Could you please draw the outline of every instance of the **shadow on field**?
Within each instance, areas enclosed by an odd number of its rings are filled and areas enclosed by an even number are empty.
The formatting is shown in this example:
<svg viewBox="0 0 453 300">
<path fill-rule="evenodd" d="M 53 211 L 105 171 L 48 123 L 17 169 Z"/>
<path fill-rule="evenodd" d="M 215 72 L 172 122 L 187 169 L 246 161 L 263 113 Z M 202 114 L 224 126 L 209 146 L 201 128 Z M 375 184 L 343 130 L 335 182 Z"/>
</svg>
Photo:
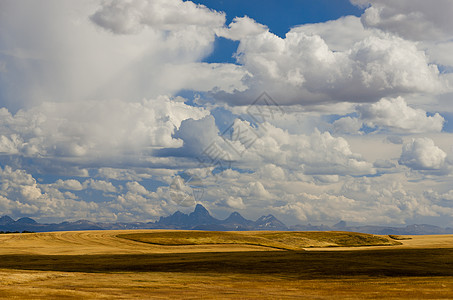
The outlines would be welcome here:
<svg viewBox="0 0 453 300">
<path fill-rule="evenodd" d="M 275 251 L 261 252 L 192 253 L 126 255 L 6 255 L 0 256 L 0 268 L 7 269 L 13 269 L 76 272 L 171 272 L 194 273 L 269 274 L 288 276 L 294 276 L 298 278 L 321 278 L 345 276 L 384 276 L 388 277 L 401 276 L 453 276 L 453 249 L 400 249 L 396 250 L 341 251 L 331 252 Z"/>
</svg>

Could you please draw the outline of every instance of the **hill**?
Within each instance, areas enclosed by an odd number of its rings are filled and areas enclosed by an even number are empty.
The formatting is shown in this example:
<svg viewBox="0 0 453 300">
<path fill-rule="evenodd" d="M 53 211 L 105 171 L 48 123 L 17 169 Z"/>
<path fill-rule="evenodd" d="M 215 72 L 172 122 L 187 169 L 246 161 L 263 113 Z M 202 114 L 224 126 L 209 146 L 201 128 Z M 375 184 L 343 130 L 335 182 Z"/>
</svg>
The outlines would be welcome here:
<svg viewBox="0 0 453 300">
<path fill-rule="evenodd" d="M 390 238 L 367 234 L 346 232 L 249 232 L 219 232 L 211 231 L 207 232 L 193 231 L 160 231 L 158 232 L 134 233 L 119 234 L 118 237 L 140 242 L 152 244 L 170 246 L 193 245 L 227 245 L 231 244 L 240 245 L 250 245 L 266 247 L 284 250 L 302 250 L 308 247 L 350 247 L 373 246 L 384 246 L 401 245 L 401 243 Z"/>
</svg>

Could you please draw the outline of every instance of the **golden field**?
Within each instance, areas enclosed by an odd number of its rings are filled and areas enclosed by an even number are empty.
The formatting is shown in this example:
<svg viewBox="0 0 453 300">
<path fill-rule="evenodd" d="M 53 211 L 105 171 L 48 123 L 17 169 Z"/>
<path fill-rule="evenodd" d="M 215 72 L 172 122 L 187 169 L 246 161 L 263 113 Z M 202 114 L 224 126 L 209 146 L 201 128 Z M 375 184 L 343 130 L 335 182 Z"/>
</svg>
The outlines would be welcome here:
<svg viewBox="0 0 453 300">
<path fill-rule="evenodd" d="M 90 231 L 0 235 L 0 298 L 29 299 L 161 299 L 173 298 L 194 299 L 294 299 L 298 298 L 329 299 L 453 299 L 453 235 L 393 237 L 341 232 L 221 232 L 142 230 L 123 231 Z"/>
</svg>

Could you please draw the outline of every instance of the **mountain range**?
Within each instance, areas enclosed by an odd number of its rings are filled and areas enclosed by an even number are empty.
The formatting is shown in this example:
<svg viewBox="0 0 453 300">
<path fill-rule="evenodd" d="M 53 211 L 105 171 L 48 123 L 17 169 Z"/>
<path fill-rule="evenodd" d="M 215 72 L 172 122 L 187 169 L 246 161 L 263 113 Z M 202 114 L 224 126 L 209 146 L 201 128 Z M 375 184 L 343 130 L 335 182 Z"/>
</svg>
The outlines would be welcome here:
<svg viewBox="0 0 453 300">
<path fill-rule="evenodd" d="M 230 213 L 230 216 L 223 220 L 218 219 L 212 216 L 204 206 L 197 204 L 193 212 L 189 214 L 185 214 L 179 211 L 169 216 L 161 217 L 157 222 L 105 223 L 84 220 L 80 220 L 73 222 L 66 221 L 61 223 L 55 223 L 47 224 L 39 223 L 30 218 L 26 217 L 15 220 L 8 216 L 0 217 L 0 231 L 6 232 L 23 231 L 45 232 L 50 231 L 98 230 L 141 229 L 173 229 L 196 230 L 231 231 L 264 230 L 274 230 L 279 231 L 283 230 L 300 231 L 350 231 L 377 234 L 405 234 L 409 235 L 424 234 L 453 234 L 453 228 L 443 228 L 431 225 L 409 225 L 405 227 L 367 226 L 347 226 L 346 222 L 342 221 L 332 226 L 322 225 L 318 226 L 310 225 L 297 225 L 289 227 L 272 215 L 262 216 L 255 221 L 246 219 L 237 212 Z"/>
</svg>

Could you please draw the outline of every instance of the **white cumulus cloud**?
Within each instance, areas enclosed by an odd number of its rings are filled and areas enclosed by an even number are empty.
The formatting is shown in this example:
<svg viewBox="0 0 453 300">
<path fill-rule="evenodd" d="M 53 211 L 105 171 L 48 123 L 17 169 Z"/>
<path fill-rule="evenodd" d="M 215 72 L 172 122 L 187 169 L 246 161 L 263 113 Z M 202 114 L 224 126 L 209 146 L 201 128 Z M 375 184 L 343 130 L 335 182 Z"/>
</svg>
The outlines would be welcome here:
<svg viewBox="0 0 453 300">
<path fill-rule="evenodd" d="M 402 152 L 399 161 L 400 164 L 405 165 L 415 170 L 438 170 L 444 167 L 445 160 L 447 156 L 445 152 L 434 144 L 434 141 L 428 138 L 416 138 L 407 143 L 403 145 Z"/>
<path fill-rule="evenodd" d="M 321 36 L 303 27 L 290 30 L 283 39 L 278 37 L 265 28 L 247 18 L 236 18 L 230 26 L 222 35 L 228 37 L 230 33 L 232 39 L 239 39 L 240 43 L 236 54 L 237 60 L 251 75 L 243 80 L 250 88 L 245 92 L 230 96 L 219 93 L 219 97 L 234 104 L 244 104 L 250 101 L 261 91 L 265 90 L 272 94 L 279 104 L 319 104 L 327 102 L 374 102 L 382 97 L 402 93 L 422 92 L 435 94 L 447 91 L 447 83 L 439 73 L 437 66 L 430 64 L 425 52 L 417 48 L 416 44 L 393 35 L 375 31 L 355 37 L 348 47 L 336 47 L 342 50 L 334 51 Z M 244 32 L 243 36 L 238 32 Z"/>
<path fill-rule="evenodd" d="M 222 26 L 225 21 L 225 16 L 223 13 L 214 11 L 202 5 L 198 5 L 190 1 L 174 0 L 133 0 L 127 1 L 112 0 L 103 3 L 99 10 L 90 17 L 96 24 L 118 34 L 128 34 L 137 33 L 147 26 L 167 30 L 171 30 L 175 27 L 194 26 L 199 26 L 211 29 Z"/>
<path fill-rule="evenodd" d="M 205 109 L 193 107 L 180 102 L 174 101 L 165 96 L 150 100 L 145 100 L 140 103 L 130 103 L 119 101 L 100 101 L 65 103 L 46 103 L 29 110 L 20 110 L 14 115 L 3 109 L 0 113 L 5 117 L 0 120 L 0 149 L 4 154 L 17 155 L 28 157 L 51 157 L 55 158 L 70 157 L 85 159 L 95 156 L 103 157 L 107 160 L 115 156 L 133 152 L 145 154 L 156 148 L 181 146 L 181 142 L 171 137 L 176 129 L 178 129 L 182 121 L 189 118 L 196 119 L 202 118 L 209 113 Z"/>
<path fill-rule="evenodd" d="M 255 36 L 260 34 L 264 34 L 268 31 L 267 27 L 246 16 L 242 17 L 238 17 L 234 18 L 232 23 L 229 24 L 228 28 L 222 28 L 218 29 L 217 34 L 219 36 L 233 40 L 241 40 L 245 38 Z"/>
<path fill-rule="evenodd" d="M 372 104 L 358 106 L 358 109 L 360 116 L 364 123 L 370 127 L 383 127 L 392 131 L 408 133 L 439 132 L 442 130 L 445 120 L 438 112 L 432 116 L 428 116 L 424 110 L 420 109 L 414 109 L 407 104 L 404 98 L 399 97 L 397 98 L 384 98 L 377 102 Z"/>
</svg>

